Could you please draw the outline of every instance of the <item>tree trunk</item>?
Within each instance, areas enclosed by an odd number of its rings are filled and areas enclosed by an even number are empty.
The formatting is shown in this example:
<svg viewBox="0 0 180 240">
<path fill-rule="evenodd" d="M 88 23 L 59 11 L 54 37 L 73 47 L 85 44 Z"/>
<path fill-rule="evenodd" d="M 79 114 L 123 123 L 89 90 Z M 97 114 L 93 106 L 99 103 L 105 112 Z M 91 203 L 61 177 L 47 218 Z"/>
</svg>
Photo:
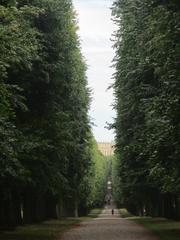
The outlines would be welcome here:
<svg viewBox="0 0 180 240">
<path fill-rule="evenodd" d="M 78 197 L 76 193 L 74 201 L 74 217 L 77 218 L 79 217 L 78 210 Z"/>
<path fill-rule="evenodd" d="M 56 208 L 57 218 L 60 219 L 63 217 L 64 217 L 64 211 L 63 200 L 64 199 L 60 198 L 58 204 L 57 203 Z"/>
</svg>

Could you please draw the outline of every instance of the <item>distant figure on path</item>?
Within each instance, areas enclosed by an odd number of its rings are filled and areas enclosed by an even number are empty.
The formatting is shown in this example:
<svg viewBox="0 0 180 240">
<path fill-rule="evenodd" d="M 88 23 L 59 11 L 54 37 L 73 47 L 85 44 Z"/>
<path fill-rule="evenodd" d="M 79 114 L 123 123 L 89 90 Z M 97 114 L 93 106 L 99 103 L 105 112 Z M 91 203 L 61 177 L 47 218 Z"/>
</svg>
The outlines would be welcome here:
<svg viewBox="0 0 180 240">
<path fill-rule="evenodd" d="M 112 209 L 112 215 L 114 215 L 114 209 Z"/>
</svg>

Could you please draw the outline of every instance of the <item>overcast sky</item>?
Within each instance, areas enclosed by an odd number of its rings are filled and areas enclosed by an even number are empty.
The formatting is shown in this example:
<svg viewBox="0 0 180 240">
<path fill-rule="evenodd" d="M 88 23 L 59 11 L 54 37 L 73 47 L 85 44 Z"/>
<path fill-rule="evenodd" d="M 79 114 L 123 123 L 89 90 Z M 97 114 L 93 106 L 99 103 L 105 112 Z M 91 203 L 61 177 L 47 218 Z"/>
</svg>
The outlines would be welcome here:
<svg viewBox="0 0 180 240">
<path fill-rule="evenodd" d="M 112 82 L 112 78 L 113 70 L 110 66 L 111 66 L 114 53 L 112 47 L 112 43 L 110 40 L 112 34 L 114 30 L 114 26 L 111 20 L 111 12 L 110 8 L 112 4 L 112 0 L 74 0 L 74 5 L 78 15 L 78 20 L 80 29 L 79 32 L 83 54 L 87 62 L 88 68 L 87 76 L 89 85 L 92 90 L 92 99 L 90 114 L 91 118 L 96 126 L 92 128 L 95 137 L 97 141 L 104 141 L 111 142 L 114 138 L 113 132 L 106 129 L 105 130 L 106 122 L 112 123 L 115 114 L 112 109 L 113 97 L 112 90 L 106 90 Z"/>
</svg>

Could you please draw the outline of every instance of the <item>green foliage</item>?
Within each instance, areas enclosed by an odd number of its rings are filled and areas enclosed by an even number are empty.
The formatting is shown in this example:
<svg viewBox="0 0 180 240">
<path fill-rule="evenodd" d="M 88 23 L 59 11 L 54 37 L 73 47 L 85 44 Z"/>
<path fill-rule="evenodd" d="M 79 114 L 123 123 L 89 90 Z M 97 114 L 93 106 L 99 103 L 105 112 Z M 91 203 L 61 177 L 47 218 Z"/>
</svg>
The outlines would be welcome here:
<svg viewBox="0 0 180 240">
<path fill-rule="evenodd" d="M 158 214 L 168 216 L 175 217 L 177 211 L 173 208 L 173 201 L 177 202 L 177 198 L 180 192 L 179 152 L 180 134 L 180 117 L 179 113 L 180 103 L 180 74 L 178 64 L 178 59 L 180 46 L 179 41 L 179 3 L 176 1 L 145 1 L 141 2 L 137 0 L 130 1 L 118 0 L 114 2 L 113 14 L 115 22 L 118 27 L 114 46 L 116 50 L 115 63 L 116 70 L 114 88 L 116 98 L 115 105 L 117 113 L 116 121 L 114 125 L 116 130 L 116 152 L 117 156 L 115 176 L 118 188 L 120 188 L 118 197 L 129 209 L 137 214 L 143 214 L 145 207 L 147 214 Z M 162 203 L 155 202 L 155 198 L 162 199 L 170 206 L 170 210 L 164 212 L 154 213 L 152 209 L 159 208 Z"/>
<path fill-rule="evenodd" d="M 111 178 L 111 159 L 112 158 L 103 156 L 99 150 L 98 149 L 97 142 L 96 144 L 95 139 L 92 143 L 92 157 L 93 161 L 92 172 L 91 189 L 91 193 L 89 197 L 89 198 L 91 205 L 89 206 L 98 207 L 102 207 L 104 203 L 106 192 L 107 194 L 107 183 L 110 176 Z"/>
<path fill-rule="evenodd" d="M 0 17 L 1 21 L 0 28 L 0 43 L 1 41 L 0 49 L 0 120 L 1 124 L 0 129 L 1 142 L 0 140 L 1 164 L 1 177 L 8 179 L 8 177 L 13 178 L 20 178 L 24 169 L 18 158 L 18 150 L 21 148 L 17 146 L 21 137 L 21 133 L 15 124 L 15 109 L 19 108 L 23 110 L 26 109 L 24 103 L 24 99 L 21 88 L 14 83 L 8 85 L 8 73 L 10 68 L 15 68 L 17 72 L 19 69 L 30 68 L 32 59 L 36 58 L 36 55 L 39 47 L 37 37 L 39 34 L 37 30 L 33 28 L 31 24 L 34 18 L 38 16 L 39 12 L 38 9 L 31 7 L 26 7 L 18 9 L 10 6 L 6 7 L 0 5 Z M 27 22 L 26 17 L 28 14 L 30 18 Z"/>
<path fill-rule="evenodd" d="M 87 198 L 82 189 L 89 181 L 88 175 L 92 164 L 92 159 L 90 155 L 90 141 L 91 137 L 88 114 L 89 104 L 89 90 L 87 86 L 86 67 L 80 48 L 79 40 L 76 32 L 77 30 L 76 17 L 71 0 L 30 0 L 24 0 L 20 1 L 0 1 L 0 115 L 0 185 L 2 190 L 0 204 L 0 225 L 14 225 L 22 223 L 22 219 L 25 223 L 44 220 L 51 217 L 56 217 L 58 201 L 64 202 L 63 207 L 66 213 L 67 202 L 74 208 L 81 208 L 81 202 L 85 202 L 84 207 L 87 207 Z M 58 216 L 64 215 L 61 211 Z M 21 215 L 23 209 L 23 219 Z"/>
<path fill-rule="evenodd" d="M 86 171 L 82 179 L 83 180 L 80 185 L 80 205 L 88 210 L 96 208 L 102 208 L 104 204 L 105 196 L 107 193 L 107 182 L 111 175 L 111 159 L 112 158 L 103 156 L 99 150 L 98 149 L 97 143 L 93 137 L 91 137 L 89 147 L 89 156 L 91 160 L 89 167 L 90 168 L 86 168 Z"/>
</svg>

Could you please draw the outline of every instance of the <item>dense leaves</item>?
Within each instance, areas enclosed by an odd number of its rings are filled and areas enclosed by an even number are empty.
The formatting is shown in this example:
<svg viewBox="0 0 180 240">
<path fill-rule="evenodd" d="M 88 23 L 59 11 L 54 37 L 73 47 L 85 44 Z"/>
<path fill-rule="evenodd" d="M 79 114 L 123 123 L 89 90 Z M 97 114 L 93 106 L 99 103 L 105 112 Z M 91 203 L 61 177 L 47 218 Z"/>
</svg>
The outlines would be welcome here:
<svg viewBox="0 0 180 240">
<path fill-rule="evenodd" d="M 178 1 L 143 1 L 135 0 L 131 1 L 118 0 L 114 2 L 113 13 L 115 22 L 118 27 L 114 46 L 116 50 L 116 55 L 114 61 L 116 69 L 114 88 L 116 98 L 115 105 L 117 116 L 114 126 L 116 130 L 116 147 L 117 159 L 115 165 L 115 174 L 114 178 L 119 190 L 116 197 L 121 203 L 126 205 L 132 212 L 139 214 L 145 214 L 164 216 L 177 218 L 179 201 L 180 187 L 180 120 L 180 81 L 179 60 L 180 46 L 179 42 L 180 32 L 180 6 Z"/>
<path fill-rule="evenodd" d="M 91 148 L 93 148 L 88 113 L 90 99 L 86 76 L 86 65 L 80 50 L 79 40 L 76 32 L 77 30 L 76 18 L 71 0 L 21 0 L 17 1 L 0 1 L 0 186 L 1 190 L 0 203 L 0 225 L 14 225 L 22 223 L 29 223 L 44 220 L 48 218 L 76 215 L 86 212 L 96 199 L 88 200 L 94 187 L 92 180 L 94 174 L 92 170 L 95 163 Z"/>
<path fill-rule="evenodd" d="M 107 183 L 111 176 L 111 167 L 112 160 L 110 156 L 103 156 L 101 152 L 98 149 L 98 147 L 95 141 L 93 141 L 92 150 L 92 157 L 93 161 L 92 172 L 91 190 L 89 200 L 91 201 L 91 205 L 95 207 L 102 207 L 104 204 L 105 197 L 107 193 Z"/>
</svg>

